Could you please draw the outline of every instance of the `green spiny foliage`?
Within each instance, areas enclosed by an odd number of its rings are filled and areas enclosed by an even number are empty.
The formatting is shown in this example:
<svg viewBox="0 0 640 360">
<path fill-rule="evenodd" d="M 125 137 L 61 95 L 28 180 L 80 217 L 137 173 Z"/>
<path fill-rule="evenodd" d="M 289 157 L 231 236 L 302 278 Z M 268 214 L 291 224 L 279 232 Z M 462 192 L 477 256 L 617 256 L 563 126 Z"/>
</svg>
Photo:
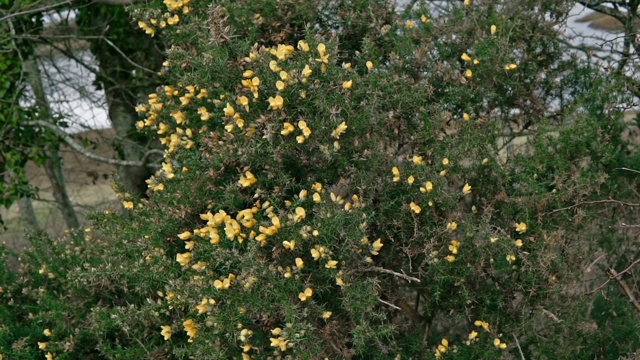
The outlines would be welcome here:
<svg viewBox="0 0 640 360">
<path fill-rule="evenodd" d="M 356 359 L 437 358 L 465 359 L 519 356 L 562 359 L 625 356 L 639 346 L 637 315 L 620 289 L 606 286 L 607 297 L 582 295 L 606 280 L 606 276 L 587 277 L 601 249 L 637 250 L 623 241 L 629 234 L 611 225 L 632 215 L 606 216 L 618 202 L 587 203 L 599 199 L 631 199 L 633 176 L 617 169 L 639 163 L 621 139 L 616 105 L 626 100 L 621 84 L 584 62 L 565 54 L 554 27 L 568 14 L 567 2 L 546 0 L 523 3 L 488 1 L 468 6 L 457 4 L 437 15 L 422 7 L 396 15 L 386 3 L 362 1 L 326 3 L 257 1 L 208 3 L 165 0 L 163 5 L 134 8 L 140 27 L 152 35 L 160 31 L 168 43 L 163 86 L 140 107 L 139 129 L 158 136 L 167 149 L 163 168 L 149 180 L 149 199 L 124 198 L 125 213 L 110 211 L 94 216 L 95 227 L 83 245 L 50 241 L 26 263 L 21 293 L 16 286 L 7 286 L 3 294 L 33 305 L 32 334 L 4 337 L 8 355 L 29 357 L 38 341 L 49 341 L 46 349 L 60 358 L 217 358 L 352 358 Z M 10 328 L 28 322 L 25 314 L 11 319 Z M 83 341 L 65 353 L 64 345 L 75 341 L 81 333 Z M 529 137 L 518 149 L 507 141 Z M 610 265 L 628 262 L 628 258 L 611 258 Z M 55 335 L 42 337 L 46 327 Z M 58 271 L 49 278 L 46 268 Z"/>
</svg>

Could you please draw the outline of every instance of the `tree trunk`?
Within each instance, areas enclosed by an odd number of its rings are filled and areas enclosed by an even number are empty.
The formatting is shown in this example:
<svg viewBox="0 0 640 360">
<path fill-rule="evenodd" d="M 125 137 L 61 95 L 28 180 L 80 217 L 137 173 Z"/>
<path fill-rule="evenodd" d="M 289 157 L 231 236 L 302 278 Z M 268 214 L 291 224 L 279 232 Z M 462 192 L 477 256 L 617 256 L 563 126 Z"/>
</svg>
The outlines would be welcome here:
<svg viewBox="0 0 640 360">
<path fill-rule="evenodd" d="M 23 227 L 24 227 L 29 231 L 36 231 L 40 230 L 40 228 L 33 206 L 31 198 L 27 197 L 21 197 L 18 201 L 20 220 L 21 219 Z"/>
<path fill-rule="evenodd" d="M 158 86 L 156 71 L 161 67 L 163 56 L 155 41 L 134 26 L 128 14 L 120 6 L 109 6 L 95 3 L 87 7 L 88 14 L 76 20 L 83 34 L 97 36 L 97 40 L 92 41 L 91 51 L 98 61 L 100 73 L 97 79 L 104 89 L 107 101 L 109 118 L 119 140 L 115 147 L 121 159 L 129 161 L 139 161 L 149 148 L 160 148 L 159 143 L 147 136 L 138 132 L 135 125 L 139 118 L 135 108 L 139 100 L 144 98 Z M 147 189 L 146 180 L 154 173 L 147 167 L 120 166 L 118 170 L 119 180 L 125 191 L 135 196 L 144 196 Z M 109 42 L 100 39 L 103 37 L 108 38 Z"/>
<path fill-rule="evenodd" d="M 135 127 L 138 116 L 123 90 L 116 86 L 105 85 L 105 92 L 107 100 L 109 117 L 111 123 L 118 138 L 123 140 L 116 147 L 120 158 L 124 160 L 133 161 L 139 161 L 144 155 L 145 149 L 142 145 L 133 141 L 137 131 Z M 124 190 L 137 197 L 143 196 L 145 194 L 147 187 L 146 181 L 152 174 L 151 170 L 145 166 L 118 166 L 118 179 Z M 104 62 L 98 58 L 101 64 Z"/>
<path fill-rule="evenodd" d="M 47 176 L 52 185 L 53 195 L 58 207 L 62 214 L 66 224 L 69 229 L 79 228 L 79 222 L 72 204 L 66 190 L 65 182 L 59 152 L 59 142 L 53 141 L 46 146 L 45 152 L 48 159 L 45 161 L 44 168 Z M 41 113 L 41 117 L 47 121 L 51 121 L 52 114 L 44 89 L 38 66 L 35 60 L 32 58 L 25 61 L 24 65 L 27 76 L 27 80 L 34 94 L 37 106 Z"/>
</svg>

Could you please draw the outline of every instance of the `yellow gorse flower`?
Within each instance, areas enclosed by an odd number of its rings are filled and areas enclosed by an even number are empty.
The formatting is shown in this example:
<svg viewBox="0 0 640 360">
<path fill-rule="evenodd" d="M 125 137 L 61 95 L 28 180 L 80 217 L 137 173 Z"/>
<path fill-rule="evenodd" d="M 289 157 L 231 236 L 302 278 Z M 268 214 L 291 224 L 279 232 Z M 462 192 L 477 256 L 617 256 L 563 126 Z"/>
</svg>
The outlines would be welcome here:
<svg viewBox="0 0 640 360">
<path fill-rule="evenodd" d="M 226 103 L 226 107 L 224 109 L 224 115 L 227 116 L 233 116 L 235 113 L 235 109 L 230 105 L 232 104 Z"/>
<path fill-rule="evenodd" d="M 373 255 L 378 255 L 380 250 L 384 245 L 382 243 L 380 238 L 378 238 L 372 245 L 371 243 L 370 253 Z"/>
<path fill-rule="evenodd" d="M 300 294 L 298 296 L 301 301 L 305 301 L 312 296 L 313 292 L 311 288 L 307 288 L 303 291 L 305 292 L 298 293 Z"/>
<path fill-rule="evenodd" d="M 178 253 L 176 256 L 176 261 L 181 264 L 179 265 L 185 266 L 188 264 L 191 258 L 191 253 L 189 252 L 185 252 L 187 253 Z"/>
<path fill-rule="evenodd" d="M 306 212 L 304 208 L 300 207 L 296 207 L 295 212 L 292 217 L 292 220 L 297 223 L 298 222 L 299 222 L 306 217 Z"/>
<path fill-rule="evenodd" d="M 283 107 L 284 99 L 279 95 L 275 96 L 277 97 L 269 97 L 268 99 L 269 105 L 269 109 L 275 110 L 282 109 Z"/>
<path fill-rule="evenodd" d="M 518 223 L 514 223 L 515 230 L 520 234 L 526 233 L 527 227 L 526 223 L 522 222 Z"/>
<path fill-rule="evenodd" d="M 283 125 L 283 129 L 280 133 L 284 136 L 286 136 L 292 133 L 295 129 L 295 128 L 291 123 L 287 122 L 286 121 Z"/>
<path fill-rule="evenodd" d="M 240 179 L 237 183 L 244 188 L 250 187 L 252 185 L 257 182 L 257 180 L 253 174 L 249 171 L 246 171 L 244 175 L 241 175 Z"/>
<path fill-rule="evenodd" d="M 230 278 L 226 278 L 222 280 L 222 281 L 218 279 L 213 282 L 213 286 L 218 290 L 225 290 L 229 289 L 231 280 Z"/>
<path fill-rule="evenodd" d="M 193 338 L 195 337 L 197 333 L 197 329 L 193 320 L 189 319 L 183 322 L 184 331 L 188 334 L 186 335 L 189 336 L 188 342 L 193 342 Z"/>
<path fill-rule="evenodd" d="M 325 264 L 325 268 L 330 269 L 335 269 L 338 263 L 339 262 L 334 260 L 330 260 Z"/>
<path fill-rule="evenodd" d="M 423 187 L 420 187 L 420 191 L 423 193 L 428 193 L 432 191 L 433 189 L 433 184 L 429 181 L 427 181 Z"/>
<path fill-rule="evenodd" d="M 310 48 L 308 44 L 305 41 L 301 40 L 300 40 L 297 45 L 297 48 L 302 51 L 307 52 L 311 49 Z"/>
<path fill-rule="evenodd" d="M 170 339 L 172 335 L 172 333 L 171 326 L 168 326 L 165 325 L 161 326 L 161 334 L 164 338 L 165 341 Z"/>
<path fill-rule="evenodd" d="M 506 343 L 501 342 L 499 338 L 495 338 L 493 342 L 494 346 L 497 348 L 502 349 L 506 349 L 507 345 Z"/>
<path fill-rule="evenodd" d="M 241 96 L 237 98 L 236 103 L 236 104 L 244 107 L 245 111 L 249 112 L 249 99 L 245 96 Z"/>
<path fill-rule="evenodd" d="M 319 54 L 319 58 L 315 59 L 316 61 L 326 64 L 328 63 L 329 54 L 326 54 L 326 46 L 322 43 L 321 43 L 317 46 L 317 50 Z"/>
<path fill-rule="evenodd" d="M 332 132 L 331 134 L 333 138 L 339 139 L 341 134 L 342 134 L 346 131 L 348 127 L 344 121 L 338 125 Z"/>
<path fill-rule="evenodd" d="M 309 77 L 312 73 L 313 72 L 310 68 L 309 65 L 305 65 L 305 66 L 301 73 L 304 78 L 305 78 Z"/>
<path fill-rule="evenodd" d="M 397 182 L 400 181 L 400 173 L 398 168 L 394 166 L 392 169 L 393 178 L 393 182 Z"/>
</svg>

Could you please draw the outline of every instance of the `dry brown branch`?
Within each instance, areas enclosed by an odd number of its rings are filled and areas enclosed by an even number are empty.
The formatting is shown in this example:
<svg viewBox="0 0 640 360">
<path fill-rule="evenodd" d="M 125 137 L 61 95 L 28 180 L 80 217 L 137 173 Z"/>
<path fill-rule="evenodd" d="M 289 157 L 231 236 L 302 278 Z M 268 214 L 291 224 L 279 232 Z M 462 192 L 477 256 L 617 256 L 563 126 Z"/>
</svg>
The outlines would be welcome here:
<svg viewBox="0 0 640 360">
<path fill-rule="evenodd" d="M 364 270 L 365 271 L 369 271 L 385 273 L 393 275 L 411 282 L 412 281 L 419 283 L 421 282 L 418 278 L 412 277 L 402 273 L 400 273 L 390 270 L 379 267 L 372 267 Z"/>
<path fill-rule="evenodd" d="M 525 358 L 522 350 L 517 337 L 513 333 L 513 337 L 515 341 L 520 354 L 522 360 L 525 360 Z"/>
<path fill-rule="evenodd" d="M 43 121 L 38 120 L 36 121 L 30 121 L 22 123 L 23 125 L 30 126 L 38 126 L 45 127 L 53 131 L 61 138 L 72 148 L 79 153 L 88 158 L 113 165 L 120 166 L 146 166 L 150 155 L 155 154 L 164 155 L 164 151 L 153 149 L 146 152 L 140 161 L 130 161 L 108 158 L 92 153 L 78 143 L 68 134 L 53 124 Z"/>
<path fill-rule="evenodd" d="M 612 280 L 615 279 L 628 272 L 635 264 L 640 263 L 640 259 L 633 262 L 626 268 L 620 272 L 619 273 L 614 270 L 615 269 L 610 268 L 609 271 L 609 278 L 602 284 L 596 288 L 592 290 L 585 293 L 585 295 L 591 295 L 605 286 Z"/>
<path fill-rule="evenodd" d="M 564 321 L 560 319 L 556 316 L 556 315 L 549 311 L 543 308 L 540 308 L 543 313 L 552 319 L 557 323 L 561 323 Z"/>
<path fill-rule="evenodd" d="M 381 299 L 379 299 L 377 300 L 397 310 L 402 310 L 401 308 L 397 306 L 383 300 Z"/>
<path fill-rule="evenodd" d="M 32 8 L 21 11 L 12 12 L 0 18 L 0 22 L 19 16 L 32 14 L 41 13 L 60 7 L 72 4 L 72 0 L 66 0 L 59 3 L 50 4 Z"/>
<path fill-rule="evenodd" d="M 623 280 L 615 270 L 611 269 L 611 272 L 622 288 L 624 292 L 630 300 L 633 305 L 635 306 L 636 310 L 640 311 L 640 305 L 633 294 L 631 290 L 624 279 Z"/>
<path fill-rule="evenodd" d="M 615 170 L 624 170 L 640 174 L 640 171 L 632 169 L 622 167 L 620 168 L 615 168 Z"/>
<path fill-rule="evenodd" d="M 620 205 L 625 206 L 636 207 L 640 207 L 640 203 L 631 203 L 613 199 L 610 198 L 605 200 L 586 201 L 580 202 L 571 206 L 557 209 L 542 214 L 539 216 L 545 216 L 553 214 L 559 212 L 572 209 L 578 207 L 586 205 L 602 204 L 611 203 Z"/>
</svg>

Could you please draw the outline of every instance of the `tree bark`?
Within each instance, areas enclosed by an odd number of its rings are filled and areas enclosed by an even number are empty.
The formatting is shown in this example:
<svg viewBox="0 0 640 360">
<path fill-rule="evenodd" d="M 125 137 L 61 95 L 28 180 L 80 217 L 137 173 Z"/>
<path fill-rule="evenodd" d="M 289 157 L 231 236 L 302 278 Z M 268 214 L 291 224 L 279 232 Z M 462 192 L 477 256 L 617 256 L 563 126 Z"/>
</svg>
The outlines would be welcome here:
<svg viewBox="0 0 640 360">
<path fill-rule="evenodd" d="M 60 143 L 56 140 L 51 142 L 46 146 L 45 151 L 47 158 L 43 166 L 47 176 L 52 186 L 53 195 L 57 205 L 63 216 L 65 223 L 69 229 L 79 228 L 79 222 L 75 210 L 66 190 L 66 188 L 59 151 Z M 41 118 L 51 121 L 52 113 L 44 89 L 37 62 L 32 58 L 25 61 L 24 65 L 27 76 L 27 80 L 34 94 L 37 106 L 41 113 Z"/>
<path fill-rule="evenodd" d="M 135 108 L 139 100 L 145 98 L 147 94 L 154 91 L 158 81 L 156 75 L 140 69 L 151 69 L 151 73 L 160 69 L 163 57 L 161 52 L 153 38 L 147 36 L 133 25 L 129 17 L 120 7 L 94 3 L 87 8 L 88 15 L 78 23 L 84 34 L 104 37 L 92 42 L 91 50 L 99 64 L 99 74 L 97 80 L 105 91 L 110 121 L 120 141 L 114 146 L 120 158 L 126 161 L 140 161 L 151 148 L 160 148 L 159 144 L 137 130 L 135 125 L 139 118 Z M 137 197 L 144 196 L 147 189 L 146 181 L 154 172 L 147 166 L 119 166 L 118 171 L 119 181 L 125 191 Z M 114 47 L 119 50 L 114 52 Z"/>
<path fill-rule="evenodd" d="M 23 227 L 30 231 L 39 231 L 40 227 L 34 210 L 31 198 L 27 197 L 21 197 L 18 201 L 20 220 L 21 219 Z"/>
</svg>

